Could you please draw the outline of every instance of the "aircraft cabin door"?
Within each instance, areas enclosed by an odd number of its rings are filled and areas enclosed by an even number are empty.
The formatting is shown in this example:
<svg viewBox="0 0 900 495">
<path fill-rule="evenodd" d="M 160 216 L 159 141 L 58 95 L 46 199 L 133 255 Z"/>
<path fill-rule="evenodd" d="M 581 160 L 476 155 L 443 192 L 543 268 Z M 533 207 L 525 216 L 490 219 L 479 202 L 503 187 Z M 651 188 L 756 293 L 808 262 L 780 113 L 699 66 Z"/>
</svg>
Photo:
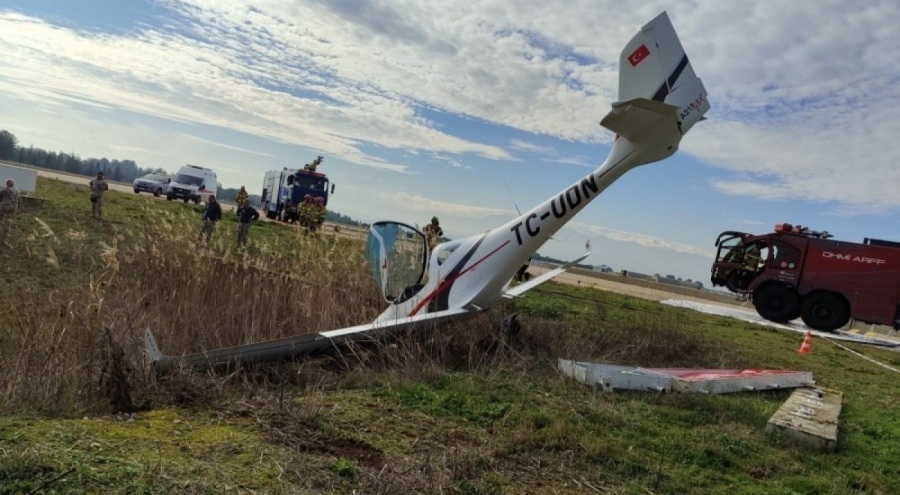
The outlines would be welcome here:
<svg viewBox="0 0 900 495">
<path fill-rule="evenodd" d="M 414 227 L 399 222 L 383 221 L 371 225 L 367 242 L 367 260 L 373 276 L 386 301 L 393 303 L 399 303 L 407 299 L 420 290 L 427 264 L 428 255 L 427 242 L 425 235 Z"/>
</svg>

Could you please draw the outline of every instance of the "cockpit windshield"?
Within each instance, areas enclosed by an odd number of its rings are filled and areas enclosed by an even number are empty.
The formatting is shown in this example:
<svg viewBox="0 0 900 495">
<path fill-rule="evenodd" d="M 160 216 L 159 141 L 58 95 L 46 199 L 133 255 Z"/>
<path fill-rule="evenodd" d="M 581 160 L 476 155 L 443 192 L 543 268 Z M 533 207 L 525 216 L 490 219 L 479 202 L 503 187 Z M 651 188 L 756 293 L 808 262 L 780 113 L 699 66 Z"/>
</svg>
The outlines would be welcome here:
<svg viewBox="0 0 900 495">
<path fill-rule="evenodd" d="M 300 176 L 298 174 L 295 178 L 293 183 L 295 187 L 299 187 L 309 193 L 327 193 L 328 187 L 328 182 L 326 178 Z"/>
<path fill-rule="evenodd" d="M 440 244 L 434 249 L 432 255 L 437 261 L 438 265 L 442 265 L 455 251 L 462 243 L 459 241 L 453 241 Z"/>
<path fill-rule="evenodd" d="M 427 256 L 427 242 L 424 234 L 411 226 L 395 222 L 376 222 L 370 228 L 367 244 L 367 260 L 374 279 L 388 302 L 399 303 L 411 296 L 417 291 L 425 272 Z"/>
</svg>

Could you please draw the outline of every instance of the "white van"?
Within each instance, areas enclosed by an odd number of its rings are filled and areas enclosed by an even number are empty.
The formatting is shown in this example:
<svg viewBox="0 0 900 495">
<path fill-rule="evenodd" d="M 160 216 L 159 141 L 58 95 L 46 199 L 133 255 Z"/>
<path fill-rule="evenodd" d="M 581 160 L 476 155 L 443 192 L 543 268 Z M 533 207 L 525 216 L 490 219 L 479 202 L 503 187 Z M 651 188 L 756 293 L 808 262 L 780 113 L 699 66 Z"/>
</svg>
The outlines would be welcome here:
<svg viewBox="0 0 900 495">
<path fill-rule="evenodd" d="M 182 199 L 186 202 L 191 201 L 197 203 L 217 193 L 217 176 L 215 172 L 208 168 L 192 165 L 185 165 L 179 169 L 177 173 L 171 178 L 166 194 L 167 200 L 178 199 Z"/>
</svg>

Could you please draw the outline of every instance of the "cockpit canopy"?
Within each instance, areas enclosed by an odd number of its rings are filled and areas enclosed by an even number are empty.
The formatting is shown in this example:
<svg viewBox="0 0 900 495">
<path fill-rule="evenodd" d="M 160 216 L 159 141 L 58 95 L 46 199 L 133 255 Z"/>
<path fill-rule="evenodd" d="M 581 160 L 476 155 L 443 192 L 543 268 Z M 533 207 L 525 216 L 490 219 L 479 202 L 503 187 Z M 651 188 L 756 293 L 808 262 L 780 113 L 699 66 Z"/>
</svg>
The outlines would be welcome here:
<svg viewBox="0 0 900 495">
<path fill-rule="evenodd" d="M 414 227 L 399 222 L 383 221 L 371 225 L 367 242 L 367 259 L 373 276 L 386 301 L 393 303 L 399 303 L 409 298 L 419 290 L 425 273 L 428 256 L 427 241 L 425 235 Z"/>
</svg>

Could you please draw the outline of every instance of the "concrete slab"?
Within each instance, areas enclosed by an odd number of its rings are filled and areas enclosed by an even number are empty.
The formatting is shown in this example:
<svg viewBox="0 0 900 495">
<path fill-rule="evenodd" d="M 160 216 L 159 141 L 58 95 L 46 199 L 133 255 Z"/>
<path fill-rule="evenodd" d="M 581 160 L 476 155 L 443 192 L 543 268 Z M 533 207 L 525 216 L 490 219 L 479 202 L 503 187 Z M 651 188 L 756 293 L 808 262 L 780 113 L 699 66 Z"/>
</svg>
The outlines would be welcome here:
<svg viewBox="0 0 900 495">
<path fill-rule="evenodd" d="M 770 419 L 766 427 L 766 433 L 777 432 L 795 439 L 802 444 L 814 449 L 827 452 L 834 451 L 837 446 L 837 435 L 839 415 L 842 407 L 842 392 L 823 388 L 808 388 L 804 387 L 795 391 Z"/>
<path fill-rule="evenodd" d="M 730 393 L 811 386 L 815 384 L 812 373 L 808 372 L 784 370 L 744 369 L 644 368 L 637 367 L 573 361 L 558 359 L 558 368 L 562 373 L 582 383 L 599 386 L 604 393 L 622 390 L 669 392 L 673 391 L 712 394 Z"/>
</svg>

